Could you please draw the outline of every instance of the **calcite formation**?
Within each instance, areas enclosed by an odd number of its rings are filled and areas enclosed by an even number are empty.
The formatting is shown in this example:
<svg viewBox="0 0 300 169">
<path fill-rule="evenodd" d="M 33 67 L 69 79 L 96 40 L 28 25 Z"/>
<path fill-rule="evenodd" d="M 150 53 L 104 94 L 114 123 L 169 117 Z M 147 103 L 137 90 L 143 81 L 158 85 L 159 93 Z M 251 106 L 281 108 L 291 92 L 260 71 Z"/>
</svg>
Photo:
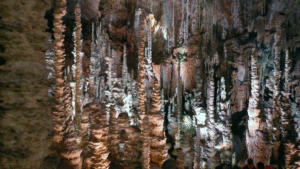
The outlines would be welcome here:
<svg viewBox="0 0 300 169">
<path fill-rule="evenodd" d="M 111 0 L 105 1 L 95 0 L 69 1 L 61 0 L 29 1 L 2 0 L 0 7 L 0 124 L 2 168 L 146 168 L 169 168 L 173 165 L 179 168 L 206 168 L 244 166 L 247 158 L 252 158 L 255 166 L 258 162 L 275 165 L 279 168 L 299 168 L 300 95 L 299 26 L 299 0 L 284 0 L 224 0 L 220 1 L 198 0 Z"/>
</svg>

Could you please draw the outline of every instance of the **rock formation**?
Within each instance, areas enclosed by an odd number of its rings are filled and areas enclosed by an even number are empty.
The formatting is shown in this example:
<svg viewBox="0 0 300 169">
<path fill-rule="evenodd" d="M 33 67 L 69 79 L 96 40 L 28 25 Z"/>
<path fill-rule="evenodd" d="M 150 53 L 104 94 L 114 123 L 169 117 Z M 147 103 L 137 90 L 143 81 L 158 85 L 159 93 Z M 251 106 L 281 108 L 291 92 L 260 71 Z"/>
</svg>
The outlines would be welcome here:
<svg viewBox="0 0 300 169">
<path fill-rule="evenodd" d="M 90 145 L 91 151 L 93 155 L 92 158 L 93 168 L 101 169 L 105 169 L 109 168 L 110 162 L 108 158 L 109 153 L 108 148 L 108 131 L 106 110 L 106 106 L 102 103 L 101 102 L 99 107 L 99 104 L 95 104 L 91 105 L 92 112 L 91 113 L 91 132 Z"/>
</svg>

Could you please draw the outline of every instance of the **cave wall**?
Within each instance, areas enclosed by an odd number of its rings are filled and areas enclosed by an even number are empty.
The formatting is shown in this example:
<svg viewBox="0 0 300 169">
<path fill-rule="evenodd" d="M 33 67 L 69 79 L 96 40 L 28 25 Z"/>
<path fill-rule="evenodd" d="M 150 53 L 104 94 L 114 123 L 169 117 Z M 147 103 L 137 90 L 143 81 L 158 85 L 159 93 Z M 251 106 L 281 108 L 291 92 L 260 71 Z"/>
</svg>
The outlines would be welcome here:
<svg viewBox="0 0 300 169">
<path fill-rule="evenodd" d="M 52 34 L 46 32 L 47 26 L 47 21 L 44 17 L 46 11 L 51 9 L 52 0 L 46 0 L 42 1 L 38 0 L 3 0 L 0 4 L 0 47 L 1 45 L 0 62 L 0 117 L 0 135 L 1 157 L 0 166 L 5 169 L 12 168 L 50 168 L 55 165 L 55 159 L 52 155 L 54 151 L 51 148 L 53 137 L 52 120 L 50 110 L 53 102 L 48 95 L 48 90 L 55 81 L 47 80 L 48 72 L 45 65 L 45 59 L 44 52 L 53 47 L 48 41 Z"/>
</svg>

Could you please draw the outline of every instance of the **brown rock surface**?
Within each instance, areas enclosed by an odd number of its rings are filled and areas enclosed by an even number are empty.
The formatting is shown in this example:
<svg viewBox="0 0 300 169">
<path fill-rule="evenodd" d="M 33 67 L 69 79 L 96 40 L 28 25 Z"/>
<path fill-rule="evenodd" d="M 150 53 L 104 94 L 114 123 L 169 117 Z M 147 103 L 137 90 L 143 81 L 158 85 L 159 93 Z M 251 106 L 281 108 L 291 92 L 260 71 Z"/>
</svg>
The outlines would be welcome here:
<svg viewBox="0 0 300 169">
<path fill-rule="evenodd" d="M 1 160 L 0 164 L 1 168 L 26 168 L 30 169 L 37 168 L 51 168 L 55 163 L 56 158 L 52 156 L 53 150 L 50 148 L 52 143 L 53 137 L 52 120 L 50 110 L 53 103 L 47 95 L 47 91 L 50 87 L 52 81 L 47 79 L 48 70 L 46 69 L 44 52 L 51 47 L 50 43 L 46 40 L 51 36 L 46 32 L 47 26 L 47 20 L 44 18 L 46 10 L 50 10 L 53 0 L 47 0 L 42 1 L 34 0 L 26 1 L 2 0 L 0 6 L 0 44 L 4 49 L 0 56 L 1 60 L 5 60 L 4 64 L 0 64 L 0 109 L 1 115 L 0 124 L 1 142 L 0 140 L 1 150 Z"/>
</svg>

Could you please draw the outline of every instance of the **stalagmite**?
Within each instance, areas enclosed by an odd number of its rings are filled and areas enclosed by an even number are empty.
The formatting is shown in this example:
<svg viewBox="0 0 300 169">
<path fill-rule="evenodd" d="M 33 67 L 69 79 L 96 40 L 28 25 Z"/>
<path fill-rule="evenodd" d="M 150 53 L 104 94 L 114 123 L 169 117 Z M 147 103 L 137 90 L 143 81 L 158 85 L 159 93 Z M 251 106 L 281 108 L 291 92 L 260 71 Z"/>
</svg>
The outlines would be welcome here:
<svg viewBox="0 0 300 169">
<path fill-rule="evenodd" d="M 248 129 L 246 133 L 247 148 L 248 152 L 248 157 L 253 159 L 255 164 L 258 162 L 266 162 L 270 156 L 271 147 L 265 139 L 265 131 L 260 129 L 260 125 L 262 120 L 260 115 L 261 111 L 258 107 L 260 101 L 259 98 L 259 81 L 257 65 L 257 57 L 255 49 L 253 49 L 251 56 L 251 97 L 249 100 L 248 114 L 249 118 L 248 123 Z"/>
<path fill-rule="evenodd" d="M 62 147 L 60 150 L 60 154 L 62 158 L 59 166 L 64 166 L 61 168 L 65 168 L 67 166 L 71 168 L 73 168 L 80 169 L 82 164 L 81 154 L 82 150 L 80 146 L 77 143 L 80 138 L 75 131 L 74 124 L 72 120 L 72 114 L 71 116 L 72 110 L 72 105 L 71 100 L 72 102 L 71 94 L 71 90 L 70 86 L 68 82 L 65 82 L 64 94 L 64 98 L 63 98 L 65 114 L 67 115 L 65 121 L 65 127 L 66 127 L 63 139 Z"/>
<path fill-rule="evenodd" d="M 81 119 L 80 132 L 81 132 L 80 134 L 82 138 L 81 139 L 81 146 L 84 148 L 86 148 L 88 143 L 89 136 L 88 132 L 89 134 L 89 127 L 90 121 L 89 116 L 91 113 L 91 105 L 89 104 L 85 104 L 87 105 L 83 106 L 83 111 Z"/>
<path fill-rule="evenodd" d="M 60 155 L 60 166 L 64 167 L 80 169 L 81 168 L 82 160 L 80 157 L 82 151 L 80 147 L 76 144 L 78 137 L 74 131 L 74 124 L 72 120 L 72 106 L 71 89 L 69 83 L 65 79 L 63 73 L 63 69 L 65 62 L 65 55 L 63 49 L 63 33 L 65 28 L 63 24 L 62 18 L 66 12 L 65 5 L 66 7 L 66 1 L 62 0 L 56 3 L 57 6 L 54 11 L 54 26 L 55 48 L 55 77 L 56 81 L 55 88 L 55 96 L 57 103 L 54 108 L 52 112 L 54 124 L 53 123 L 53 128 L 56 133 L 54 140 L 57 145 L 58 151 Z"/>
<path fill-rule="evenodd" d="M 145 56 L 144 49 L 145 45 L 144 28 L 144 24 L 139 24 L 139 36 L 138 47 L 139 65 L 138 81 L 138 85 L 139 97 L 138 96 L 139 102 L 139 110 L 141 121 L 145 116 L 145 106 L 146 94 L 144 90 L 145 84 L 144 85 L 145 77 Z M 145 21 L 141 21 L 142 23 Z"/>
<path fill-rule="evenodd" d="M 77 4 L 75 10 L 75 20 L 76 26 L 75 30 L 76 34 L 76 39 L 74 40 L 76 44 L 76 65 L 75 78 L 76 84 L 75 93 L 76 91 L 75 98 L 75 119 L 74 117 L 75 123 L 75 129 L 79 130 L 80 129 L 81 113 L 82 113 L 81 110 L 81 85 L 82 65 L 82 55 L 81 48 L 82 50 L 81 37 L 81 12 L 79 4 Z"/>
<path fill-rule="evenodd" d="M 92 154 L 92 163 L 93 163 L 92 167 L 96 169 L 108 169 L 110 164 L 110 162 L 108 159 L 108 155 L 109 155 L 107 142 L 108 138 L 108 128 L 107 123 L 106 106 L 102 103 L 94 102 L 96 103 L 91 105 L 92 112 L 91 113 L 91 131 L 90 146 Z"/>
<path fill-rule="evenodd" d="M 274 75 L 273 81 L 274 87 L 273 102 L 274 106 L 273 115 L 273 141 L 272 139 L 274 146 L 273 150 L 275 157 L 277 161 L 279 157 L 279 148 L 281 143 L 280 142 L 280 128 L 281 124 L 280 119 L 281 114 L 279 101 L 280 103 L 280 88 L 281 74 L 280 67 L 281 39 L 282 30 L 281 27 L 281 23 L 278 19 L 278 21 L 276 21 L 276 33 L 274 37 L 275 41 L 274 45 L 275 53 Z"/>
<path fill-rule="evenodd" d="M 128 167 L 133 164 L 130 163 L 132 162 L 131 158 L 132 152 L 133 150 L 131 145 L 129 145 L 129 137 L 133 134 L 131 128 L 129 120 L 127 113 L 121 113 L 118 118 L 118 126 L 119 126 L 118 130 L 119 130 L 120 141 L 118 145 L 119 154 L 120 164 L 122 166 L 125 168 L 130 168 Z M 127 132 L 130 131 L 131 131 L 131 133 Z"/>
<path fill-rule="evenodd" d="M 195 80 L 197 84 L 196 87 L 196 89 L 194 89 L 194 97 L 195 99 L 193 107 L 197 121 L 195 122 L 197 123 L 196 130 L 195 147 L 194 166 L 195 169 L 199 169 L 200 168 L 201 154 L 200 149 L 201 132 L 200 134 L 201 129 L 204 125 L 206 119 L 202 115 L 206 113 L 203 113 L 204 107 L 203 109 L 202 86 L 203 81 L 201 78 L 201 72 L 202 74 L 201 67 L 201 62 L 198 55 L 197 56 L 195 59 Z"/>
<path fill-rule="evenodd" d="M 110 110 L 109 125 L 109 132 L 108 139 L 109 145 L 108 149 L 110 153 L 109 158 L 111 162 L 112 165 L 114 165 L 118 164 L 119 160 L 118 156 L 119 146 L 119 136 L 118 123 L 116 115 L 116 111 L 114 106 L 110 106 Z"/>
<path fill-rule="evenodd" d="M 177 151 L 177 158 L 176 162 L 178 169 L 184 169 L 185 168 L 184 163 L 184 156 L 183 152 L 181 148 L 180 147 Z"/>
<path fill-rule="evenodd" d="M 141 139 L 143 143 L 142 144 L 142 154 L 141 158 L 142 168 L 145 169 L 150 169 L 150 130 L 149 121 L 148 117 L 144 117 L 143 120 L 143 122 L 141 128 Z"/>
<path fill-rule="evenodd" d="M 63 33 L 65 29 L 65 27 L 63 24 L 62 18 L 66 13 L 66 2 L 65 0 L 61 0 L 57 2 L 57 9 L 56 7 L 53 16 L 54 14 L 54 32 L 55 42 L 54 40 L 55 46 L 55 63 L 54 61 L 55 67 L 55 77 L 56 81 L 55 88 L 55 99 L 59 102 L 55 106 L 53 111 L 52 112 L 54 124 L 53 122 L 53 128 L 56 133 L 54 137 L 54 141 L 58 144 L 62 142 L 64 129 L 65 128 L 64 123 L 66 116 L 65 114 L 64 116 L 64 107 L 62 97 L 63 99 L 64 81 L 64 80 L 62 68 L 64 67 L 65 61 L 65 53 L 63 49 L 63 41 L 64 43 Z"/>
<path fill-rule="evenodd" d="M 209 167 L 212 168 L 214 167 L 215 159 L 214 159 L 216 151 L 215 148 L 217 135 L 215 127 L 215 118 L 214 114 L 215 110 L 214 99 L 215 94 L 214 96 L 215 89 L 213 75 L 214 75 L 214 71 L 212 70 L 210 71 L 209 84 L 209 90 L 207 94 L 207 113 L 208 117 L 207 128 L 208 136 L 206 142 L 206 148 L 205 152 L 208 162 Z"/>
<path fill-rule="evenodd" d="M 295 148 L 295 144 L 291 143 L 286 143 L 285 146 L 285 168 L 288 169 L 293 169 L 297 167 L 293 164 L 291 164 L 293 160 L 292 161 L 292 156 L 293 156 L 299 151 Z"/>
<path fill-rule="evenodd" d="M 150 154 L 151 162 L 157 163 L 161 168 L 163 163 L 167 158 L 168 154 L 166 144 L 166 137 L 164 131 L 164 118 L 161 114 L 160 112 L 161 106 L 161 99 L 159 89 L 158 81 L 156 80 L 154 83 L 154 90 L 152 96 L 152 102 L 150 108 L 149 114 L 148 115 L 151 129 L 150 134 L 151 135 L 150 142 Z"/>
<path fill-rule="evenodd" d="M 123 137 L 122 135 L 120 142 L 121 140 L 125 145 L 122 150 L 119 151 L 120 157 L 121 160 L 122 158 L 121 165 L 126 169 L 135 168 L 137 167 L 139 152 L 137 141 L 140 139 L 139 136 L 140 133 L 137 133 L 134 127 L 130 126 L 129 118 L 127 113 L 121 113 L 118 118 L 119 132 L 122 133 Z M 120 145 L 119 148 L 121 145 L 120 143 Z M 125 134 L 124 132 L 125 130 Z"/>
<path fill-rule="evenodd" d="M 224 124 L 222 133 L 223 141 L 223 148 L 226 150 L 230 150 L 233 146 L 232 139 L 231 126 L 232 126 L 230 117 L 231 117 L 230 109 L 229 105 L 229 101 L 226 101 L 226 93 L 225 82 L 225 78 L 223 77 L 221 77 L 221 91 L 220 96 L 221 94 L 220 113 L 220 117 Z"/>
</svg>

